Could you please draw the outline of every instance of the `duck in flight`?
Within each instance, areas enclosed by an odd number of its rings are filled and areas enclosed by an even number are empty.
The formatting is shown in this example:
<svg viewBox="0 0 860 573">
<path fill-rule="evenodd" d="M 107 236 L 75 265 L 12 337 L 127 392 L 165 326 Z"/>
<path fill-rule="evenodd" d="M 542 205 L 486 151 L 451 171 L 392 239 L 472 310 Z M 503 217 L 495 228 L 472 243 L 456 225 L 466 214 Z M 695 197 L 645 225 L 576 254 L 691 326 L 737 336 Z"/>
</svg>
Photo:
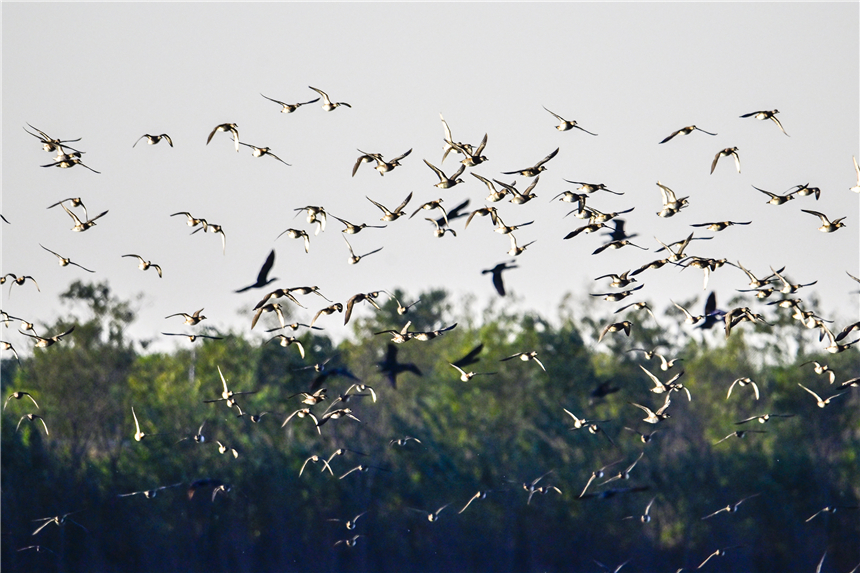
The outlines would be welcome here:
<svg viewBox="0 0 860 573">
<path fill-rule="evenodd" d="M 135 254 L 127 254 L 122 256 L 123 258 L 128 257 L 137 258 L 139 262 L 139 270 L 145 271 L 150 268 L 154 268 L 157 272 L 159 278 L 162 278 L 162 270 L 160 266 L 151 262 L 146 260 L 140 256 Z"/>
<path fill-rule="evenodd" d="M 753 117 L 756 119 L 764 121 L 769 119 L 773 121 L 780 129 L 786 136 L 788 136 L 779 120 L 776 116 L 779 112 L 779 110 L 776 109 L 768 111 L 758 111 L 745 114 L 741 115 L 740 118 L 744 118 Z"/>
<path fill-rule="evenodd" d="M 718 152 L 715 156 L 712 162 L 710 173 L 713 174 L 714 171 L 718 162 L 719 158 L 731 156 L 734 157 L 735 162 L 738 174 L 742 173 L 741 172 L 740 161 L 738 153 L 737 154 L 738 148 L 736 147 L 732 147 L 730 148 L 726 148 Z"/>
<path fill-rule="evenodd" d="M 557 130 L 562 131 L 567 131 L 574 128 L 578 129 L 593 136 L 597 136 L 597 134 L 586 130 L 578 125 L 577 121 L 573 120 L 566 120 L 559 115 L 551 111 L 545 107 L 542 107 L 557 119 L 560 123 L 556 127 Z"/>
<path fill-rule="evenodd" d="M 506 292 L 502 276 L 503 272 L 510 269 L 517 268 L 517 265 L 514 265 L 508 262 L 502 262 L 490 269 L 482 270 L 482 274 L 492 273 L 492 281 L 495 288 L 500 296 L 505 296 Z"/>
<path fill-rule="evenodd" d="M 269 278 L 268 276 L 274 264 L 275 258 L 275 251 L 272 249 L 266 259 L 260 270 L 255 283 L 235 291 L 235 293 L 241 293 L 251 289 L 262 288 L 279 279 L 275 278 Z"/>
<path fill-rule="evenodd" d="M 503 174 L 508 175 L 518 174 L 525 177 L 535 177 L 547 168 L 543 165 L 546 163 L 557 155 L 559 148 L 558 148 L 541 160 L 537 162 L 534 166 L 509 172 L 502 172 Z"/>
<path fill-rule="evenodd" d="M 88 272 L 92 273 L 96 272 L 86 268 L 79 264 L 74 262 L 69 258 L 63 257 L 57 253 L 47 248 L 40 244 L 40 247 L 57 257 L 60 266 L 64 266 L 73 265 L 78 267 Z"/>
<path fill-rule="evenodd" d="M 344 102 L 333 102 L 327 94 L 321 90 L 311 86 L 307 86 L 311 89 L 319 93 L 323 100 L 322 108 L 326 111 L 331 111 L 335 110 L 338 106 L 345 106 L 351 108 L 351 104 Z"/>
<path fill-rule="evenodd" d="M 661 141 L 660 144 L 666 143 L 678 135 L 688 135 L 694 131 L 699 131 L 712 136 L 716 136 L 718 134 L 714 133 L 708 132 L 699 128 L 695 125 L 691 125 L 675 131 Z"/>
<path fill-rule="evenodd" d="M 239 140 L 238 127 L 236 123 L 224 123 L 216 126 L 210 133 L 207 139 L 207 146 L 215 134 L 215 133 L 220 132 L 228 132 L 232 134 L 233 139 L 237 153 L 238 153 L 240 144 Z"/>
<path fill-rule="evenodd" d="M 260 95 L 266 99 L 282 106 L 281 113 L 292 113 L 298 109 L 299 107 L 317 102 L 321 98 L 318 98 L 305 102 L 293 104 L 289 104 L 266 96 L 261 93 Z"/>
<path fill-rule="evenodd" d="M 143 134 L 133 145 L 134 148 L 140 140 L 145 139 L 149 145 L 154 145 L 158 143 L 163 139 L 168 143 L 170 147 L 174 147 L 171 138 L 166 134 L 155 135 L 147 134 Z"/>
<path fill-rule="evenodd" d="M 288 166 L 292 166 L 271 152 L 271 148 L 267 147 L 260 147 L 249 144 L 243 142 L 239 142 L 239 146 L 240 145 L 248 147 L 252 149 L 252 155 L 255 157 L 261 157 L 265 155 L 270 156 L 284 164 Z"/>
</svg>

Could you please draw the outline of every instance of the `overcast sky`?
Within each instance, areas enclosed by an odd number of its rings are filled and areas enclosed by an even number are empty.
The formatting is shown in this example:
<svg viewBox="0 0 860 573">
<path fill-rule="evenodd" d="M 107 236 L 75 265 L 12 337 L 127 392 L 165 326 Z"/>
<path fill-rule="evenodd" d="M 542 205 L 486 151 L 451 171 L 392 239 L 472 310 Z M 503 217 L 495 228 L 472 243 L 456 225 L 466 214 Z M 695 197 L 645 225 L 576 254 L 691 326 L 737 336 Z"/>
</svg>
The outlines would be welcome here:
<svg viewBox="0 0 860 573">
<path fill-rule="evenodd" d="M 434 198 L 450 208 L 468 197 L 471 210 L 486 205 L 487 188 L 468 172 L 527 186 L 532 180 L 500 174 L 529 166 L 559 147 L 534 191 L 539 197 L 524 205 L 495 204 L 507 225 L 535 221 L 515 234 L 520 244 L 535 241 L 504 278 L 518 305 L 553 319 L 565 292 L 580 297 L 610 289 L 595 276 L 626 271 L 661 257 L 654 236 L 667 243 L 686 238 L 695 223 L 728 220 L 753 222 L 715 234 L 698 228 L 695 235 L 715 237 L 689 246 L 688 254 L 739 261 L 760 276 L 783 265 L 793 282 L 812 283 L 822 302 L 820 312 L 841 326 L 858 318 L 857 286 L 845 273 L 860 276 L 860 196 L 848 190 L 857 183 L 851 157 L 859 154 L 860 10 L 857 3 L 471 4 L 108 4 L 3 3 L 2 211 L 2 272 L 34 276 L 40 285 L 2 286 L 2 310 L 44 326 L 64 314 L 57 297 L 74 279 L 107 280 L 121 299 L 144 293 L 133 337 L 158 339 L 157 349 L 189 344 L 157 333 L 186 331 L 179 319 L 164 316 L 204 308 L 211 327 L 247 331 L 252 307 L 267 290 L 232 293 L 253 281 L 271 248 L 277 252 L 271 288 L 316 285 L 329 299 L 343 302 L 357 292 L 402 287 L 412 296 L 436 286 L 448 289 L 457 302 L 474 293 L 480 307 L 497 294 L 482 271 L 510 258 L 508 238 L 494 232 L 488 218 L 451 222 L 458 235 L 435 239 L 424 213 L 349 237 L 358 254 L 385 247 L 353 266 L 335 219 L 319 237 L 294 209 L 314 204 L 355 223 L 379 224 L 380 212 L 365 196 L 393 208 L 412 191 L 408 214 Z M 591 255 L 604 240 L 598 233 L 561 240 L 583 221 L 564 215 L 573 207 L 550 198 L 574 187 L 563 179 L 603 183 L 625 195 L 593 194 L 588 203 L 605 212 L 636 208 L 624 217 L 642 251 L 633 247 Z M 645 287 L 627 302 L 649 299 L 657 310 L 698 295 L 697 312 L 704 302 L 701 271 L 665 267 L 639 276 Z M 442 191 L 423 158 L 451 173 L 461 156 L 443 157 L 442 112 L 456 140 L 477 144 L 486 132 L 488 162 L 467 170 L 461 185 Z M 28 124 L 73 143 L 91 168 L 40 168 L 53 160 L 24 129 Z M 67 197 L 81 197 L 91 215 L 110 210 L 93 229 L 77 234 L 63 209 L 45 207 Z M 741 270 L 725 266 L 712 275 L 709 286 L 724 303 L 749 282 Z M 241 141 L 268 147 L 291 166 L 235 148 L 228 134 L 218 133 L 205 145 L 214 125 L 237 122 Z M 317 102 L 288 115 L 259 94 L 295 104 L 316 98 L 311 85 L 352 106 L 325 113 Z M 350 176 L 359 149 L 392 158 L 412 148 L 400 167 L 381 178 L 368 163 Z M 780 193 L 805 182 L 821 188 L 821 198 L 803 197 L 775 207 L 752 186 Z M 669 220 L 655 216 L 661 205 L 658 180 L 689 199 L 690 206 Z M 177 210 L 224 225 L 226 256 L 216 234 L 193 234 Z M 831 235 L 818 232 L 820 221 L 801 208 L 845 218 L 846 227 Z M 599 135 L 555 130 L 555 120 L 542 105 Z M 305 323 L 327 302 L 310 295 L 292 317 Z M 742 173 L 725 157 L 709 175 L 712 157 L 725 147 L 738 147 Z M 143 133 L 171 135 L 175 147 L 132 145 Z M 127 253 L 139 254 L 163 267 L 164 278 L 139 270 Z M 298 241 L 277 235 L 291 226 L 311 231 L 309 255 Z M 787 138 L 772 121 L 739 118 L 744 113 L 777 109 Z M 691 123 L 718 136 L 695 133 L 658 145 L 668 134 Z M 61 268 L 39 243 L 91 269 Z M 336 339 L 347 333 L 340 318 L 319 322 Z M 9 329 L 1 337 L 24 349 L 29 342 Z"/>
</svg>

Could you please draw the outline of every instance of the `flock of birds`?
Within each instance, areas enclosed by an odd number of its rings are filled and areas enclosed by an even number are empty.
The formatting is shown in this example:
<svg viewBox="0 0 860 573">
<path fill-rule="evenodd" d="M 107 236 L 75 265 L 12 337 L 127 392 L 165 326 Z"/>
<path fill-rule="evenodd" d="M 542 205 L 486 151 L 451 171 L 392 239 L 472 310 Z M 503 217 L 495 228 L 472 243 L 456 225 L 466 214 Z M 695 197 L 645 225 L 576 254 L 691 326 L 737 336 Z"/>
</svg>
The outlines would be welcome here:
<svg viewBox="0 0 860 573">
<path fill-rule="evenodd" d="M 515 235 L 535 221 L 506 224 L 495 205 L 508 198 L 511 205 L 522 205 L 537 197 L 534 191 L 542 175 L 560 151 L 558 147 L 534 163 L 491 178 L 469 171 L 488 191 L 485 206 L 469 211 L 469 199 L 447 210 L 442 197 L 409 207 L 414 193 L 410 192 L 398 206 L 389 207 L 367 196 L 367 200 L 380 211 L 380 224 L 355 223 L 359 214 L 331 214 L 321 205 L 296 206 L 295 213 L 305 214 L 309 229 L 289 228 L 277 235 L 301 241 L 305 252 L 310 252 L 312 238 L 325 232 L 329 217 L 341 224 L 349 265 L 382 251 L 382 246 L 358 255 L 347 237 L 369 229 L 383 229 L 399 219 L 424 214 L 436 239 L 458 234 L 452 223 L 465 218 L 461 233 L 478 217 L 488 217 L 494 231 L 510 239 L 509 256 L 520 257 L 534 241 L 520 243 Z M 642 285 L 632 286 L 642 274 L 664 267 L 697 268 L 704 272 L 703 289 L 707 289 L 709 274 L 724 266 L 734 266 L 749 279 L 749 293 L 766 306 L 786 310 L 806 328 L 818 331 L 823 351 L 834 354 L 848 350 L 860 340 L 847 338 L 860 329 L 860 321 L 835 327 L 802 300 L 798 293 L 813 283 L 792 284 L 783 268 L 753 273 L 739 262 L 692 255 L 696 241 L 714 238 L 690 234 L 670 243 L 660 241 L 662 257 L 622 272 L 595 277 L 595 281 L 609 279 L 607 292 L 590 293 L 614 304 L 635 296 Z M 358 293 L 341 302 L 330 301 L 316 285 L 270 289 L 253 308 L 250 324 L 252 330 L 264 314 L 277 317 L 268 342 L 295 347 L 303 360 L 306 353 L 295 331 L 317 329 L 333 315 L 342 314 L 346 326 L 358 304 L 365 303 L 378 310 L 380 296 L 396 300 L 398 314 L 406 317 L 418 300 L 405 305 L 387 290 Z M 311 387 L 294 395 L 302 405 L 283 417 L 282 428 L 292 421 L 313 424 L 320 436 L 328 423 L 361 422 L 359 415 L 345 404 L 358 397 L 376 403 L 379 392 L 358 378 L 346 366 L 328 367 L 329 358 L 306 366 L 317 374 Z M 624 194 L 601 183 L 563 180 L 576 187 L 551 198 L 574 206 L 567 214 L 585 222 L 562 238 L 566 240 L 603 230 L 608 238 L 593 254 L 627 247 L 649 250 L 633 242 L 620 215 L 633 211 L 603 212 L 592 204 L 599 193 Z M 644 414 L 643 422 L 658 428 L 669 418 L 675 392 L 692 400 L 691 390 L 682 383 L 684 372 L 676 367 L 681 358 L 668 356 L 655 349 L 633 348 L 650 360 L 659 360 L 659 374 L 641 367 L 651 391 L 662 399 L 657 405 L 629 401 L 631 417 L 637 409 Z M 433 176 L 427 183 L 442 191 L 464 184 L 463 173 L 486 163 L 487 134 L 477 145 L 455 141 L 448 123 L 441 117 L 443 151 L 440 167 L 451 154 L 460 157 L 456 170 L 445 170 L 424 159 Z M 456 324 L 438 326 L 435 330 L 413 331 L 409 320 L 403 326 L 375 333 L 391 337 L 379 368 L 394 388 L 401 374 L 422 375 L 418 365 L 397 361 L 398 345 L 414 340 L 429 341 L 455 328 Z M 724 328 L 726 338 L 744 322 L 768 324 L 760 310 L 744 306 L 721 311 L 712 293 L 702 314 L 696 314 L 671 300 L 689 326 Z M 603 487 L 629 481 L 637 465 L 648 457 L 644 450 L 624 469 L 610 476 L 606 470 L 624 461 L 624 457 L 592 472 L 578 498 L 606 498 L 649 490 L 646 485 Z M 83 162 L 84 152 L 72 146 L 82 139 L 59 139 L 29 125 L 45 152 L 57 153 L 53 160 L 41 167 L 67 169 L 79 166 L 100 173 Z M 841 380 L 825 363 L 809 362 L 828 383 L 814 390 L 802 385 L 797 391 L 810 393 L 819 409 L 827 407 L 834 399 L 860 386 L 860 378 Z M 620 306 L 614 313 L 625 313 L 625 319 L 605 325 L 596 343 L 621 334 L 635 340 L 638 319 L 657 318 L 649 303 L 640 300 Z M 363 455 L 358 449 L 339 448 L 328 457 L 316 454 L 304 460 L 299 475 L 311 464 L 320 464 L 322 472 L 341 480 L 368 471 L 391 471 L 365 462 L 335 474 L 333 460 L 345 454 Z M 216 478 L 201 478 L 189 484 L 178 483 L 117 495 L 153 497 L 165 489 L 185 487 L 189 498 L 202 489 L 209 492 L 214 503 L 233 488 Z M 74 232 L 89 232 L 109 210 L 90 217 L 82 197 L 71 197 L 54 202 L 47 209 L 61 207 L 72 221 Z M 221 394 L 206 402 L 221 403 L 257 424 L 276 412 L 250 413 L 239 403 L 258 390 L 233 391 L 219 368 Z M 19 334 L 32 340 L 35 348 L 48 348 L 73 334 L 73 328 L 57 334 L 38 333 L 33 323 L 0 310 L 5 327 L 17 322 Z M 236 151 L 247 146 L 255 157 L 268 156 L 288 166 L 272 149 L 242 142 L 236 122 L 216 125 L 206 139 L 207 146 L 229 136 Z M 389 161 L 380 153 L 360 151 L 351 171 L 354 178 L 366 163 L 384 177 L 410 158 L 411 148 Z M 166 336 L 183 336 L 191 340 L 221 338 L 198 326 L 207 319 L 202 308 L 191 313 L 177 312 L 164 319 L 181 318 L 191 332 L 162 332 Z M 690 205 L 690 199 L 657 182 L 663 205 L 656 214 L 662 218 L 674 217 Z M 192 231 L 220 235 L 222 252 L 227 252 L 225 228 L 184 210 L 164 217 L 183 217 Z M 320 97 L 293 104 L 261 96 L 281 106 L 281 113 L 292 113 L 321 100 L 322 109 L 331 112 L 351 104 L 333 101 L 324 91 L 310 87 Z M 728 385 L 726 399 L 760 400 L 762 390 L 753 379 L 740 376 Z M 754 188 L 769 197 L 768 204 L 781 205 L 798 197 L 821 198 L 822 190 L 803 183 L 782 194 Z M 493 376 L 496 372 L 470 370 L 484 346 L 480 345 L 467 355 L 449 364 L 464 383 L 476 376 Z M 536 494 L 563 494 L 561 487 L 550 482 L 551 471 L 522 483 L 528 505 Z M 604 436 L 613 448 L 616 441 L 600 426 L 609 420 L 593 420 L 563 408 L 576 429 Z M 270 288 L 276 251 L 270 251 L 255 281 L 235 293 Z M 75 512 L 35 519 L 34 537 L 52 525 L 86 527 L 71 517 Z M 506 296 L 503 274 L 518 267 L 511 260 L 481 272 L 490 275 L 497 294 Z M 144 431 L 151 425 L 140 419 L 132 406 L 128 433 L 137 442 L 162 434 Z M 832 233 L 845 226 L 845 217 L 834 218 L 818 210 L 802 209 L 821 220 L 820 232 Z M 736 225 L 750 225 L 750 221 L 725 220 L 693 223 L 692 227 L 716 233 Z M 736 511 L 761 494 L 756 492 L 702 517 L 702 521 Z M 13 399 L 39 409 L 34 389 L 13 391 L 5 400 L 4 411 Z M 40 288 L 33 276 L 5 273 L 0 280 L 22 288 Z M 742 170 L 737 146 L 717 151 L 709 172 L 714 173 L 721 158 L 733 158 L 738 174 Z M 774 110 L 745 113 L 739 117 L 771 122 L 788 137 Z M 124 253 L 121 257 L 135 259 L 141 271 L 153 270 L 162 278 L 162 266 L 136 253 Z M 743 545 L 720 548 L 687 567 L 699 569 Z M 557 131 L 579 130 L 594 137 L 598 135 L 545 108 L 558 122 Z M 735 422 L 739 425 L 793 417 L 792 413 L 763 413 Z M 167 133 L 141 135 L 134 143 L 173 145 L 174 141 Z M 19 417 L 16 432 L 25 422 L 38 423 L 48 437 L 48 421 L 36 412 L 26 412 Z M 698 132 L 711 136 L 717 135 L 691 124 L 669 134 L 659 144 Z M 503 360 L 519 359 L 545 369 L 535 349 L 526 349 Z M 324 383 L 346 378 L 348 387 L 331 400 Z M 287 321 L 297 306 L 314 314 L 307 324 Z M 433 511 L 410 508 L 434 523 L 454 500 Z M 73 265 L 89 273 L 95 272 L 40 244 L 64 266 Z M 624 426 L 645 445 L 658 433 Z M 493 491 L 484 489 L 462 503 L 461 514 Z M 736 429 L 714 444 L 760 432 L 764 430 Z M 179 439 L 208 442 L 204 421 L 195 432 Z M 649 523 L 656 496 L 645 505 L 642 515 L 627 517 Z M 393 437 L 388 444 L 395 447 L 422 441 L 413 436 Z M 335 546 L 354 547 L 364 535 L 356 533 L 336 542 Z M 501 176 L 517 176 L 531 181 L 523 191 Z M 342 521 L 349 533 L 356 529 L 364 512 Z M 220 453 L 239 457 L 239 451 L 215 439 Z M 840 509 L 859 509 L 855 506 L 826 506 L 808 519 Z M 857 183 L 849 190 L 860 195 L 860 168 L 854 158 Z M 594 393 L 599 398 L 619 390 L 608 385 Z M 18 359 L 16 348 L 4 339 L 1 347 Z M 31 545 L 18 550 L 52 551 L 44 545 Z M 613 569 L 598 562 L 606 571 L 619 571 L 627 561 Z M 319 310 L 304 305 L 310 300 L 319 302 Z M 516 207 L 503 214 L 510 220 Z"/>
</svg>

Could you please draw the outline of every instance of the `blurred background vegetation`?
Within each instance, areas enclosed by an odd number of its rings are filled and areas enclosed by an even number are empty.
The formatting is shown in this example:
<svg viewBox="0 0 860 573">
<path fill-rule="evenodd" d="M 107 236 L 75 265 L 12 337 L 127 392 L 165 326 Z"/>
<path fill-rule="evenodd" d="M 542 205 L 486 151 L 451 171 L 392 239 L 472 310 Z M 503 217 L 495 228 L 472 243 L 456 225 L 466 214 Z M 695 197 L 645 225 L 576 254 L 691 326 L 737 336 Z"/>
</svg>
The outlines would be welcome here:
<svg viewBox="0 0 860 573">
<path fill-rule="evenodd" d="M 393 300 L 353 318 L 354 337 L 336 343 L 320 330 L 299 330 L 305 352 L 237 334 L 189 343 L 170 353 L 146 353 L 145 342 L 126 339 L 124 332 L 135 317 L 134 302 L 115 299 L 107 284 L 74 283 L 62 297 L 67 314 L 47 331 L 76 330 L 58 344 L 13 358 L 5 352 L 2 363 L 3 398 L 15 391 L 31 392 L 41 409 L 25 398 L 8 402 L 2 422 L 2 570 L 17 571 L 598 571 L 597 560 L 613 568 L 630 558 L 629 571 L 693 569 L 718 548 L 738 546 L 706 567 L 726 571 L 812 571 L 826 549 L 825 571 L 849 571 L 860 559 L 860 511 L 848 509 L 808 518 L 826 506 L 858 506 L 860 498 L 860 401 L 856 387 L 821 410 L 798 383 L 829 397 L 843 380 L 860 376 L 857 349 L 827 356 L 813 335 L 780 308 L 765 325 L 743 324 L 726 341 L 720 324 L 712 332 L 686 327 L 676 313 L 658 312 L 659 324 L 642 310 L 629 313 L 636 324 L 632 337 L 611 335 L 595 345 L 603 326 L 618 319 L 594 302 L 567 298 L 551 320 L 497 303 L 476 310 L 474 301 L 451 301 L 443 290 L 420 293 L 421 302 L 402 317 Z M 318 373 L 304 367 L 327 360 L 326 369 L 345 368 L 374 390 L 378 398 L 357 397 L 345 404 L 359 420 L 333 418 L 317 429 L 308 418 L 283 419 L 303 406 L 295 394 L 310 390 Z M 396 390 L 378 366 L 388 352 L 388 337 L 372 333 L 401 328 L 409 318 L 413 332 L 458 325 L 435 339 L 398 345 L 397 360 L 420 369 L 398 375 Z M 681 381 L 691 394 L 672 393 L 671 418 L 651 427 L 631 401 L 656 409 L 662 403 L 640 365 L 664 380 L 683 370 Z M 217 400 L 222 390 L 219 368 L 233 391 L 257 391 L 236 399 L 244 413 L 265 414 L 257 423 Z M 316 418 L 356 380 L 334 375 L 324 380 L 329 399 L 311 408 Z M 480 361 L 464 369 L 487 373 L 464 383 L 450 365 L 481 343 Z M 664 356 L 683 358 L 668 373 L 633 348 L 658 349 Z M 632 487 L 643 490 L 579 498 L 593 471 L 616 462 L 587 489 L 591 494 Z M 576 430 L 565 410 L 600 422 L 601 433 Z M 72 512 L 73 523 L 50 524 L 34 536 L 38 519 Z M 763 425 L 734 423 L 764 413 L 795 414 Z M 816 374 L 809 360 L 825 362 L 837 373 L 836 384 Z M 749 387 L 727 390 L 734 379 L 747 376 L 762 390 L 757 402 Z M 532 361 L 500 360 L 522 351 L 536 351 L 546 371 Z M 523 486 L 546 474 L 536 485 L 559 488 L 530 498 Z M 644 452 L 628 479 L 598 485 L 631 464 Z M 327 460 L 339 447 L 347 450 L 329 462 L 333 475 L 319 463 L 305 463 L 313 454 Z M 755 493 L 735 512 L 703 517 Z M 29 412 L 43 416 L 51 435 L 38 424 L 18 420 Z M 715 443 L 737 429 L 767 431 L 729 440 Z M 132 406 L 145 433 L 156 434 L 136 442 Z M 152 497 L 119 495 L 173 485 Z M 204 421 L 205 443 L 179 439 L 193 436 Z M 490 493 L 457 514 L 478 491 Z M 192 482 L 213 479 L 190 496 Z M 659 430 L 647 444 L 637 434 Z M 639 520 L 651 500 L 650 523 Z M 341 522 L 361 514 L 353 530 Z M 338 478 L 360 464 L 371 468 Z M 220 454 L 217 441 L 238 452 Z M 408 436 L 416 438 L 400 446 L 389 442 Z M 229 485 L 229 491 L 212 494 L 216 484 Z M 434 523 L 426 517 L 447 504 Z"/>
</svg>

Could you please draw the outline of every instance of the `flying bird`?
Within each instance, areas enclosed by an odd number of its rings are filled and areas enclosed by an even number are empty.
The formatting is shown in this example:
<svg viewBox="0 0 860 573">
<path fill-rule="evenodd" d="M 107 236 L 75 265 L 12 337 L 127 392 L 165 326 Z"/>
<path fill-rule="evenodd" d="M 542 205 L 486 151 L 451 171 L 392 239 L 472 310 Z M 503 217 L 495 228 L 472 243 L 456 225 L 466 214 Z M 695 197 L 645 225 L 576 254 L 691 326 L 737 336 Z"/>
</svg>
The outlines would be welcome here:
<svg viewBox="0 0 860 573">
<path fill-rule="evenodd" d="M 133 145 L 134 148 L 140 140 L 145 139 L 149 145 L 154 145 L 158 143 L 163 139 L 168 143 L 170 147 L 174 147 L 171 138 L 167 134 L 153 135 L 147 134 L 143 134 Z"/>
<path fill-rule="evenodd" d="M 493 285 L 500 296 L 505 296 L 506 292 L 502 277 L 502 273 L 507 270 L 515 268 L 518 268 L 517 265 L 510 264 L 513 262 L 502 262 L 490 269 L 482 270 L 482 274 L 486 274 L 491 273 Z"/>
<path fill-rule="evenodd" d="M 298 109 L 299 107 L 317 102 L 321 98 L 318 98 L 305 102 L 293 104 L 289 104 L 266 96 L 261 93 L 260 95 L 266 99 L 282 106 L 281 113 L 292 113 Z"/>
<path fill-rule="evenodd" d="M 233 123 L 224 123 L 216 126 L 210 133 L 207 139 L 207 146 L 215 134 L 215 133 L 220 132 L 228 132 L 232 134 L 233 139 L 235 146 L 236 151 L 239 152 L 239 139 L 238 128 L 237 124 Z"/>
<path fill-rule="evenodd" d="M 669 141 L 678 135 L 688 135 L 694 131 L 699 131 L 712 136 L 716 136 L 718 134 L 714 133 L 708 132 L 699 128 L 695 125 L 691 125 L 675 131 L 658 143 L 662 144 Z"/>
<path fill-rule="evenodd" d="M 333 102 L 326 93 L 319 89 L 309 86 L 309 88 L 319 93 L 323 100 L 322 108 L 326 111 L 332 111 L 340 106 L 345 106 L 351 108 L 351 104 L 344 102 Z"/>
<path fill-rule="evenodd" d="M 578 123 L 574 120 L 566 120 L 559 115 L 551 111 L 544 107 L 544 109 L 556 118 L 560 123 L 556 127 L 557 130 L 562 131 L 567 131 L 574 128 L 578 129 L 587 133 L 591 135 L 596 136 L 597 134 L 586 130 L 578 125 Z"/>
<path fill-rule="evenodd" d="M 780 129 L 786 136 L 788 136 L 779 120 L 776 116 L 779 112 L 779 110 L 775 109 L 768 111 L 758 111 L 745 114 L 739 116 L 742 118 L 753 117 L 756 119 L 764 121 L 769 119 L 773 121 Z"/>
</svg>

